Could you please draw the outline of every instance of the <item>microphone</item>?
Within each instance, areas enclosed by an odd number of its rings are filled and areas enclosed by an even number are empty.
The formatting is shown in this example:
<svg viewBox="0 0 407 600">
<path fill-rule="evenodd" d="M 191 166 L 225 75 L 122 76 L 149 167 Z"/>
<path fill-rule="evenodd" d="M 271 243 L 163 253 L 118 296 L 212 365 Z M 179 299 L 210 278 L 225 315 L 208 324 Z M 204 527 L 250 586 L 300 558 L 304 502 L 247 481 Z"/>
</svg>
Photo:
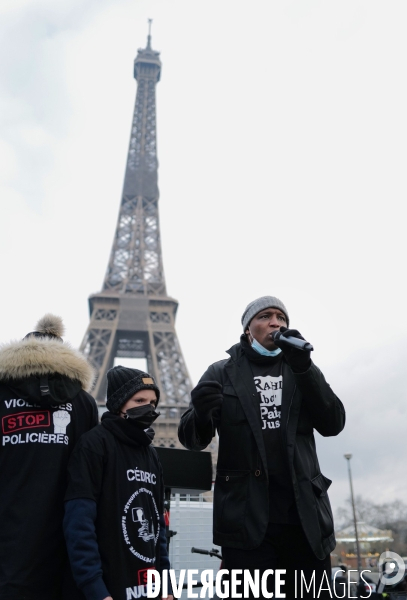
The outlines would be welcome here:
<svg viewBox="0 0 407 600">
<path fill-rule="evenodd" d="M 277 330 L 272 333 L 272 337 L 275 342 L 279 341 L 284 344 L 297 348 L 304 351 L 313 351 L 314 349 L 312 345 L 306 341 L 306 340 L 291 336 L 285 336 L 281 331 Z"/>
</svg>

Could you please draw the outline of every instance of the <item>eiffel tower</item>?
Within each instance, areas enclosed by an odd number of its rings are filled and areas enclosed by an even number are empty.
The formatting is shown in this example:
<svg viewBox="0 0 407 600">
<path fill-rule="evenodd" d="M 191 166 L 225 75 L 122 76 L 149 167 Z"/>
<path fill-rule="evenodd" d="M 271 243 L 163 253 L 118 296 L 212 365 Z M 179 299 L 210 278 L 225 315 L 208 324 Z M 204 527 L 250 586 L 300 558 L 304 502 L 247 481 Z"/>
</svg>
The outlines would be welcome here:
<svg viewBox="0 0 407 600">
<path fill-rule="evenodd" d="M 188 407 L 191 384 L 175 330 L 175 317 L 178 305 L 177 301 L 167 295 L 162 260 L 158 206 L 158 167 L 156 141 L 156 85 L 160 78 L 161 66 L 159 54 L 151 48 L 151 20 L 149 30 L 146 49 L 139 49 L 134 64 L 134 76 L 137 81 L 137 89 L 121 203 L 115 235 L 102 291 L 89 297 L 90 322 L 80 348 L 96 370 L 97 378 L 93 393 L 100 407 L 104 407 L 106 394 L 106 372 L 113 366 L 115 358 L 146 358 L 148 372 L 154 376 L 161 391 L 160 408 L 161 415 L 155 426 L 156 434 L 154 442 L 155 446 L 180 447 L 177 436 L 177 428 L 181 414 Z"/>
</svg>

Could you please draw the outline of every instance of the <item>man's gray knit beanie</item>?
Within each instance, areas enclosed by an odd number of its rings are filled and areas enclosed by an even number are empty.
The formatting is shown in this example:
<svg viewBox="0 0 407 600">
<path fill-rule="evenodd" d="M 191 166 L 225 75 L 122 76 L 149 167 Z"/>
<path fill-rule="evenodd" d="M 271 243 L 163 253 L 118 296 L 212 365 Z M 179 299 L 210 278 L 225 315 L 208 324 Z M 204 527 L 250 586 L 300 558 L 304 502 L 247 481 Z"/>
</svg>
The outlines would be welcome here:
<svg viewBox="0 0 407 600">
<path fill-rule="evenodd" d="M 241 320 L 243 327 L 243 331 L 246 331 L 246 329 L 253 317 L 259 312 L 267 308 L 276 308 L 282 311 L 286 317 L 287 322 L 287 326 L 289 326 L 289 318 L 287 310 L 285 306 L 282 301 L 275 297 L 269 296 L 263 296 L 249 303 L 244 312 L 242 316 Z"/>
</svg>

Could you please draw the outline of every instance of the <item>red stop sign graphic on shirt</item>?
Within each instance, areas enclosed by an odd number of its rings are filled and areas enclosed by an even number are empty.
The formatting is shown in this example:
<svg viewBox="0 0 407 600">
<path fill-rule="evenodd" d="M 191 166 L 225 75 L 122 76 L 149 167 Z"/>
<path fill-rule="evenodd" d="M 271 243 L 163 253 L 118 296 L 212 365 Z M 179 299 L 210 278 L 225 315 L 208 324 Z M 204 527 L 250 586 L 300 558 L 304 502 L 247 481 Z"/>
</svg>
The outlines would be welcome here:
<svg viewBox="0 0 407 600">
<path fill-rule="evenodd" d="M 139 570 L 138 575 L 138 585 L 143 585 L 143 586 L 147 585 L 147 571 L 151 570 L 155 570 L 151 568 L 147 568 L 145 569 Z M 152 581 L 155 582 L 155 575 L 153 575 Z"/>
<path fill-rule="evenodd" d="M 50 411 L 32 411 L 28 412 L 22 412 L 2 417 L 2 428 L 3 434 L 6 434 L 26 429 L 42 428 L 50 426 Z"/>
</svg>

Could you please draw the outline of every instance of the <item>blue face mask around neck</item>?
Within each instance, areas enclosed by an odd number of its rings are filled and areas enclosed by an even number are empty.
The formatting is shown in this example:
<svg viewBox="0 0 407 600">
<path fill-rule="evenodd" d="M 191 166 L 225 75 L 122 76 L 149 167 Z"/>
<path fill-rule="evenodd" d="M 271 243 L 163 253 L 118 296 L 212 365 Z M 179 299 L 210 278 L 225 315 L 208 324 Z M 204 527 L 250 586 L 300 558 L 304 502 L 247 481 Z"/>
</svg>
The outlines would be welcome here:
<svg viewBox="0 0 407 600">
<path fill-rule="evenodd" d="M 277 356 L 281 351 L 280 347 L 274 350 L 268 350 L 261 345 L 252 335 L 250 332 L 252 339 L 251 345 L 254 350 L 258 353 L 263 356 L 268 356 L 270 357 Z"/>
</svg>

